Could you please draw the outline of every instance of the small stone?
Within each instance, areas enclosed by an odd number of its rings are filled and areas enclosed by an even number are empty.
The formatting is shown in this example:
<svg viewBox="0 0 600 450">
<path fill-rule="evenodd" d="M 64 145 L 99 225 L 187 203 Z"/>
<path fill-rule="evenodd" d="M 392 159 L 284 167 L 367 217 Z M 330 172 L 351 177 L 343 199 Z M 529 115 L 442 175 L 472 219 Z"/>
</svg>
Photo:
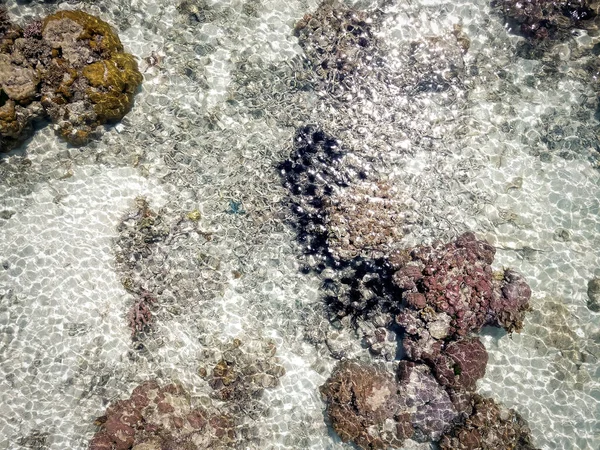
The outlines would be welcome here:
<svg viewBox="0 0 600 450">
<path fill-rule="evenodd" d="M 201 214 L 199 210 L 198 209 L 194 209 L 194 210 L 188 213 L 187 216 L 188 219 L 194 222 L 198 222 L 201 218 Z"/>
</svg>

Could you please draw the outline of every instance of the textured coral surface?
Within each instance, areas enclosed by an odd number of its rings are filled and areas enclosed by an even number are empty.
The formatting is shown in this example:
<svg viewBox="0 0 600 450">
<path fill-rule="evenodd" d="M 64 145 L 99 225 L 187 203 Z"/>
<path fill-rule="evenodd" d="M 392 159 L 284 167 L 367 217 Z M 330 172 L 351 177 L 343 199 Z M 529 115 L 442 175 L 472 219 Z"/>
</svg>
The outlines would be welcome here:
<svg viewBox="0 0 600 450">
<path fill-rule="evenodd" d="M 401 408 L 401 400 L 397 392 L 397 386 L 394 378 L 383 369 L 355 362 L 345 361 L 340 364 L 326 383 L 321 388 L 321 392 L 328 405 L 328 415 L 334 429 L 339 434 L 343 441 L 351 441 L 357 444 L 360 448 L 369 449 L 383 449 L 393 446 L 400 446 L 405 438 L 410 437 L 412 431 L 408 423 L 408 416 Z"/>
<path fill-rule="evenodd" d="M 143 79 L 132 54 L 125 53 L 118 36 L 109 24 L 98 18 L 83 12 L 67 10 L 50 15 L 41 20 L 32 22 L 24 29 L 7 22 L 6 12 L 2 12 L 0 22 L 0 149 L 8 150 L 26 138 L 33 132 L 32 121 L 48 118 L 55 124 L 59 135 L 70 143 L 78 145 L 85 144 L 96 132 L 98 127 L 108 122 L 120 120 L 132 107 L 134 94 Z"/>
<path fill-rule="evenodd" d="M 442 450 L 493 450 L 500 449 L 531 450 L 535 449 L 532 443 L 529 428 L 521 416 L 513 410 L 508 410 L 490 399 L 475 395 L 473 401 L 473 414 L 466 418 L 463 423 L 455 428 L 449 433 L 443 436 L 439 443 Z"/>
<path fill-rule="evenodd" d="M 129 399 L 118 401 L 107 408 L 106 415 L 96 420 L 101 427 L 90 443 L 89 450 L 172 449 L 198 450 L 209 448 L 225 448 L 235 439 L 235 426 L 231 417 L 213 410 L 209 411 L 200 407 L 192 407 L 189 394 L 179 384 L 169 384 L 162 387 L 155 381 L 148 381 L 134 389 Z"/>
<path fill-rule="evenodd" d="M 528 301 L 531 295 L 531 291 L 522 277 L 514 271 L 506 270 L 500 279 L 496 279 L 491 267 L 496 249 L 484 241 L 477 240 L 473 233 L 465 233 L 449 244 L 418 247 L 411 252 L 408 261 L 399 260 L 395 263 L 401 266 L 394 276 L 394 283 L 403 290 L 403 298 L 408 307 L 407 312 L 400 315 L 398 320 L 401 325 L 408 322 L 406 315 L 418 316 L 418 319 L 427 323 L 441 320 L 440 316 L 450 318 L 449 329 L 444 333 L 448 336 L 464 336 L 470 332 L 477 332 L 486 324 L 501 326 L 510 331 L 518 331 L 522 326 L 523 315 L 528 311 Z"/>
</svg>

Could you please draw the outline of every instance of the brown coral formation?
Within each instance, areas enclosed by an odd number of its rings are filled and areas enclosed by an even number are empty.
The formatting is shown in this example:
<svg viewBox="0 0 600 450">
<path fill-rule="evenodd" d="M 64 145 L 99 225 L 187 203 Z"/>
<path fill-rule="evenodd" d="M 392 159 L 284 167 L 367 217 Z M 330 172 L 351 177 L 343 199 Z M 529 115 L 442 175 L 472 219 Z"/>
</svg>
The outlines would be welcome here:
<svg viewBox="0 0 600 450">
<path fill-rule="evenodd" d="M 156 381 L 148 381 L 135 388 L 129 399 L 118 401 L 107 408 L 105 416 L 96 420 L 100 427 L 90 443 L 89 450 L 131 450 L 169 449 L 196 450 L 211 448 L 226 448 L 235 438 L 235 423 L 231 417 L 217 411 L 192 406 L 189 394 L 179 384 L 171 384 L 161 387 Z"/>
<path fill-rule="evenodd" d="M 0 150 L 7 150 L 31 135 L 33 121 L 48 118 L 55 124 L 59 135 L 70 143 L 77 145 L 85 144 L 96 133 L 99 126 L 120 119 L 131 109 L 135 92 L 142 81 L 142 76 L 132 55 L 125 52 L 119 38 L 110 25 L 98 18 L 80 11 L 58 11 L 40 21 L 34 21 L 24 29 L 8 23 L 5 12 L 0 21 Z"/>
<path fill-rule="evenodd" d="M 354 361 L 342 361 L 321 388 L 321 393 L 327 404 L 327 414 L 333 428 L 345 442 L 352 441 L 361 449 L 383 449 L 402 446 L 404 440 L 410 438 L 419 442 L 439 442 L 443 450 L 456 449 L 470 450 L 481 449 L 511 449 L 534 450 L 527 423 L 513 410 L 509 410 L 497 404 L 493 400 L 479 396 L 471 390 L 455 390 L 438 382 L 427 365 L 404 361 L 400 362 L 396 379 L 385 368 Z"/>
<path fill-rule="evenodd" d="M 336 369 L 328 380 L 321 388 L 321 392 L 328 406 L 328 415 L 334 429 L 345 442 L 351 441 L 364 449 L 383 449 L 391 446 L 400 447 L 405 439 L 412 435 L 412 428 L 409 422 L 409 416 L 403 411 L 400 398 L 397 391 L 398 387 L 393 377 L 383 369 L 379 369 L 372 366 L 356 362 L 344 361 Z"/>
<path fill-rule="evenodd" d="M 443 436 L 440 441 L 441 450 L 488 450 L 505 449 L 534 450 L 535 447 L 532 442 L 529 429 L 526 422 L 518 413 L 511 409 L 507 409 L 498 404 L 491 399 L 482 397 L 474 394 L 472 403 L 473 413 L 464 420 L 462 424 L 452 429 L 452 431 Z"/>
</svg>

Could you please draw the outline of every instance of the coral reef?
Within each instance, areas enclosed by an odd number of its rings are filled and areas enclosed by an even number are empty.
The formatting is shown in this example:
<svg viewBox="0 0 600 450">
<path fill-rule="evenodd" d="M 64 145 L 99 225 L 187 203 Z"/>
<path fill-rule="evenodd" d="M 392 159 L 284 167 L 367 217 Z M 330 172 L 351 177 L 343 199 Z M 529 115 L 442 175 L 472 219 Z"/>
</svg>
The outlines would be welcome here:
<svg viewBox="0 0 600 450">
<path fill-rule="evenodd" d="M 509 410 L 497 404 L 491 399 L 484 398 L 473 392 L 474 383 L 463 382 L 466 390 L 456 390 L 446 387 L 436 379 L 427 365 L 401 360 L 397 372 L 397 379 L 384 368 L 360 362 L 345 360 L 339 364 L 321 389 L 322 396 L 327 405 L 327 414 L 333 428 L 345 442 L 352 441 L 361 449 L 383 449 L 392 446 L 400 447 L 407 437 L 418 442 L 439 442 L 443 449 L 483 449 L 518 448 L 526 450 L 534 449 L 526 422 L 513 410 Z M 455 355 L 462 350 L 448 350 Z M 471 379 L 479 377 L 478 373 L 470 375 Z"/>
<path fill-rule="evenodd" d="M 353 441 L 360 449 L 381 449 L 401 446 L 404 440 L 410 438 L 418 442 L 440 442 L 443 449 L 458 448 L 470 449 L 483 448 L 489 449 L 508 448 L 533 449 L 529 430 L 526 423 L 516 412 L 497 405 L 493 400 L 484 398 L 471 391 L 446 390 L 436 379 L 427 365 L 404 361 L 400 362 L 396 378 L 385 368 L 361 362 L 345 360 L 338 365 L 321 389 L 322 396 L 327 405 L 327 413 L 332 426 L 344 441 Z"/>
<path fill-rule="evenodd" d="M 228 415 L 215 410 L 192 406 L 190 396 L 181 385 L 171 384 L 161 387 L 156 381 L 148 381 L 135 388 L 129 399 L 118 401 L 107 408 L 106 415 L 96 420 L 100 427 L 88 446 L 90 450 L 166 449 L 171 448 L 190 450 L 210 448 L 225 448 L 236 439 L 235 421 Z"/>
<path fill-rule="evenodd" d="M 325 279 L 325 289 L 333 317 L 353 317 L 371 351 L 392 361 L 397 353 L 387 348 L 395 339 L 395 327 L 400 326 L 404 331 L 402 346 L 405 360 L 400 363 L 397 382 L 382 369 L 359 363 L 343 361 L 321 389 L 331 424 L 344 441 L 352 441 L 361 448 L 383 448 L 400 443 L 409 436 L 420 442 L 436 441 L 474 411 L 473 398 L 477 380 L 484 376 L 488 358 L 485 347 L 475 335 L 485 325 L 495 325 L 511 332 L 521 330 L 532 292 L 521 274 L 509 269 L 494 274 L 492 267 L 496 249 L 467 232 L 450 243 L 416 247 L 409 251 L 394 246 L 399 235 L 387 236 L 384 229 L 394 226 L 384 217 L 372 220 L 355 212 L 364 202 L 368 211 L 371 202 L 390 206 L 384 199 L 373 196 L 378 190 L 364 191 L 364 199 L 336 200 L 356 186 L 362 188 L 368 184 L 345 166 L 337 165 L 344 154 L 338 152 L 339 144 L 313 128 L 304 128 L 297 134 L 295 154 L 282 167 L 286 185 L 292 194 L 300 239 L 309 252 L 320 256 L 321 273 L 339 277 Z M 362 243 L 361 233 L 380 245 L 379 253 L 363 251 L 372 248 L 367 245 L 356 251 Z M 338 249 L 328 233 L 334 228 L 347 242 Z M 373 396 L 383 396 L 387 409 L 370 408 L 374 403 Z M 353 248 L 354 253 L 343 253 L 340 249 Z M 343 227 L 351 231 L 344 234 L 338 231 Z"/>
<path fill-rule="evenodd" d="M 340 142 L 317 127 L 310 125 L 297 129 L 294 141 L 294 147 L 291 157 L 279 165 L 284 185 L 291 195 L 291 209 L 295 215 L 293 224 L 298 234 L 298 239 L 304 246 L 306 252 L 328 258 L 333 256 L 327 245 L 328 233 L 324 208 L 324 204 L 335 192 L 340 191 L 357 181 L 366 178 L 366 173 L 351 163 L 352 155 L 341 146 Z"/>
<path fill-rule="evenodd" d="M 392 446 L 400 447 L 405 439 L 412 435 L 412 429 L 408 422 L 409 416 L 402 411 L 400 398 L 397 392 L 397 385 L 393 377 L 386 370 L 355 362 L 343 361 L 334 371 L 328 380 L 321 388 L 322 395 L 327 404 L 328 416 L 335 431 L 339 434 L 343 441 L 351 441 L 364 449 L 383 449 Z"/>
<path fill-rule="evenodd" d="M 277 386 L 285 371 L 276 356 L 276 348 L 272 341 L 260 339 L 234 340 L 211 357 L 208 351 L 204 354 L 203 363 L 219 360 L 209 373 L 203 366 L 197 372 L 209 381 L 205 388 L 212 392 L 213 400 L 206 395 L 196 402 L 181 384 L 173 383 L 162 386 L 155 380 L 147 381 L 136 387 L 128 399 L 117 401 L 108 406 L 105 415 L 95 420 L 99 428 L 89 444 L 89 450 L 130 450 L 177 449 L 187 450 L 204 449 L 247 448 L 259 432 L 251 427 L 259 422 L 269 408 L 261 399 L 264 390 Z"/>
<path fill-rule="evenodd" d="M 0 15 L 0 149 L 8 150 L 31 135 L 33 121 L 48 118 L 55 124 L 58 134 L 72 145 L 83 145 L 95 135 L 99 126 L 119 120 L 131 109 L 135 92 L 142 81 L 142 76 L 132 55 L 125 52 L 119 38 L 110 25 L 98 18 L 83 12 L 69 10 L 56 12 L 40 21 L 33 21 L 23 29 L 9 23 L 5 12 Z"/>
<path fill-rule="evenodd" d="M 123 271 L 127 274 L 122 281 L 124 287 L 136 297 L 127 315 L 128 325 L 131 330 L 133 338 L 138 339 L 141 333 L 149 330 L 154 321 L 152 310 L 157 302 L 157 298 L 144 283 L 135 279 L 134 273 L 141 261 L 152 253 L 151 246 L 161 241 L 169 234 L 170 228 L 163 223 L 163 219 L 161 215 L 151 210 L 146 200 L 139 197 L 136 201 L 136 209 L 127 215 L 123 222 L 119 225 L 118 230 L 121 235 L 117 242 L 118 251 L 116 257 L 118 265 L 122 267 Z"/>
<path fill-rule="evenodd" d="M 149 336 L 146 332 L 152 329 L 159 314 L 170 318 L 183 313 L 183 308 L 193 307 L 201 301 L 211 299 L 219 293 L 223 279 L 226 275 L 215 269 L 220 262 L 207 253 L 212 250 L 205 245 L 211 238 L 210 233 L 203 232 L 201 228 L 203 224 L 199 212 L 180 211 L 169 216 L 165 209 L 153 210 L 144 198 L 138 197 L 132 210 L 126 213 L 117 228 L 119 234 L 114 247 L 116 266 L 121 278 L 122 285 L 134 298 L 127 320 L 135 342 L 143 337 L 146 349 Z M 210 288 L 206 290 L 204 283 L 208 283 Z"/>
<path fill-rule="evenodd" d="M 146 291 L 142 290 L 139 297 L 132 306 L 128 314 L 128 325 L 132 332 L 132 337 L 143 331 L 147 331 L 151 325 L 153 320 L 151 309 L 156 302 L 156 298 Z"/>
<path fill-rule="evenodd" d="M 474 390 L 476 386 L 476 382 L 485 375 L 485 370 L 488 360 L 488 356 L 485 347 L 478 338 L 472 337 L 448 343 L 431 362 L 436 378 L 441 385 L 454 388 L 468 390 Z"/>
<path fill-rule="evenodd" d="M 430 246 L 423 246 L 413 249 L 408 257 L 402 254 L 392 260 L 399 268 L 392 279 L 403 292 L 402 297 L 408 308 L 398 316 L 398 323 L 403 326 L 413 328 L 418 322 L 420 331 L 436 326 L 437 339 L 464 336 L 471 332 L 478 332 L 485 324 L 503 327 L 509 331 L 519 331 L 522 327 L 523 316 L 529 310 L 528 303 L 531 292 L 523 277 L 511 270 L 505 270 L 500 279 L 494 275 L 491 266 L 496 250 L 484 241 L 478 241 L 473 233 L 465 233 L 452 242 L 444 245 L 440 243 Z"/>
<path fill-rule="evenodd" d="M 555 39 L 566 37 L 572 28 L 585 27 L 586 23 L 597 16 L 597 4 L 589 0 L 529 0 L 525 1 L 513 0 L 495 0 L 493 3 L 510 23 L 515 24 L 515 28 L 525 36 L 536 40 Z"/>
<path fill-rule="evenodd" d="M 313 14 L 308 14 L 296 24 L 294 32 L 306 56 L 309 66 L 316 75 L 322 88 L 335 98 L 347 102 L 359 92 L 366 98 L 372 97 L 375 79 L 385 82 L 387 92 L 378 93 L 371 107 L 385 103 L 389 94 L 415 96 L 425 93 L 449 92 L 453 86 L 462 86 L 462 78 L 465 69 L 463 55 L 470 44 L 459 26 L 445 37 L 433 37 L 411 42 L 404 47 L 391 49 L 377 37 L 380 30 L 385 24 L 386 12 L 392 17 L 398 12 L 387 11 L 388 4 L 383 4 L 373 10 L 365 10 L 355 7 L 350 7 L 337 0 L 324 0 Z M 390 51 L 398 58 L 397 62 L 389 58 Z M 449 95 L 456 101 L 457 91 Z M 396 102 L 394 110 L 399 110 Z"/>
<path fill-rule="evenodd" d="M 459 414 L 448 393 L 435 379 L 427 366 L 403 361 L 398 367 L 399 386 L 399 392 L 413 428 L 414 433 L 412 439 L 422 442 L 437 441 L 445 431 L 449 430 L 453 422 Z"/>
<path fill-rule="evenodd" d="M 0 37 L 3 37 L 7 31 L 11 28 L 11 25 L 7 10 L 4 6 L 0 6 Z"/>
<path fill-rule="evenodd" d="M 286 187 L 292 198 L 292 209 L 297 219 L 294 224 L 299 234 L 299 240 L 304 244 L 307 252 L 338 260 L 351 260 L 357 257 L 376 259 L 389 255 L 398 249 L 398 242 L 416 220 L 413 213 L 414 203 L 411 199 L 405 198 L 392 187 L 382 181 L 368 182 L 368 173 L 347 149 L 342 148 L 340 142 L 315 126 L 309 125 L 298 129 L 294 141 L 294 147 L 291 157 L 279 166 Z"/>
<path fill-rule="evenodd" d="M 440 446 L 442 450 L 484 450 L 507 449 L 534 450 L 535 448 L 531 440 L 530 431 L 525 420 L 514 410 L 509 410 L 497 404 L 491 399 L 482 397 L 478 395 L 473 395 L 472 402 L 473 413 L 464 420 L 462 424 L 454 428 L 440 439 Z"/>
</svg>

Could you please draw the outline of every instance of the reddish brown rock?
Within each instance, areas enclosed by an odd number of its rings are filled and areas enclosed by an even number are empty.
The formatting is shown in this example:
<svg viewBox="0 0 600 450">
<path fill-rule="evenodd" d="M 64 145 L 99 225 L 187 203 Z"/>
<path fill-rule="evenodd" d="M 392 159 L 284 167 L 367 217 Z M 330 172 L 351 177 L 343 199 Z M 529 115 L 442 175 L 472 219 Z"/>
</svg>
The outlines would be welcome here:
<svg viewBox="0 0 600 450">
<path fill-rule="evenodd" d="M 478 332 L 484 325 L 493 325 L 505 328 L 508 331 L 520 331 L 525 313 L 529 310 L 528 304 L 531 294 L 530 289 L 523 277 L 513 270 L 506 270 L 498 280 L 491 268 L 495 253 L 495 248 L 483 241 L 477 240 L 473 233 L 465 233 L 452 242 L 444 245 L 439 243 L 432 246 L 423 246 L 413 249 L 408 260 L 402 263 L 393 277 L 394 282 L 403 292 L 402 297 L 408 308 L 397 317 L 398 323 L 405 328 L 411 327 L 417 329 L 429 328 L 429 323 L 438 322 L 437 332 L 449 316 L 450 319 L 446 336 L 459 337 Z"/>
<path fill-rule="evenodd" d="M 91 440 L 89 450 L 96 450 L 166 449 L 175 448 L 183 450 L 197 450 L 209 448 L 225 448 L 235 440 L 235 425 L 232 418 L 217 411 L 209 411 L 202 408 L 193 408 L 188 393 L 179 384 L 170 384 L 161 388 L 155 381 L 149 381 L 135 388 L 129 399 L 119 401 L 108 407 L 105 416 L 97 420 L 101 428 Z"/>
<path fill-rule="evenodd" d="M 485 371 L 488 360 L 488 355 L 485 347 L 477 337 L 473 337 L 451 342 L 445 346 L 439 354 L 432 362 L 434 373 L 439 383 L 444 386 L 467 390 L 471 390 L 475 389 L 477 381 L 485 375 Z"/>
<path fill-rule="evenodd" d="M 385 370 L 357 362 L 343 361 L 335 370 L 327 381 L 321 388 L 322 395 L 327 404 L 327 413 L 333 427 L 344 442 L 351 441 L 363 449 L 384 449 L 390 447 L 400 447 L 403 441 L 412 434 L 412 427 L 408 424 L 409 417 L 403 409 L 397 391 L 397 385 L 393 377 Z"/>
<path fill-rule="evenodd" d="M 409 306 L 417 310 L 422 310 L 428 307 L 435 313 L 444 313 L 451 317 L 450 335 L 463 336 L 472 331 L 476 332 L 486 323 L 493 298 L 493 273 L 490 265 L 494 259 L 495 249 L 484 241 L 478 241 L 472 233 L 466 233 L 452 243 L 417 247 L 410 253 L 411 260 L 394 274 L 395 284 L 405 291 L 403 297 Z M 435 319 L 435 314 L 431 314 L 430 319 Z"/>
<path fill-rule="evenodd" d="M 518 413 L 511 409 L 504 408 L 496 403 L 491 399 L 482 397 L 476 394 L 472 398 L 473 413 L 465 419 L 463 424 L 456 427 L 442 437 L 440 441 L 441 450 L 496 450 L 500 449 L 535 450 L 527 423 Z"/>
</svg>

